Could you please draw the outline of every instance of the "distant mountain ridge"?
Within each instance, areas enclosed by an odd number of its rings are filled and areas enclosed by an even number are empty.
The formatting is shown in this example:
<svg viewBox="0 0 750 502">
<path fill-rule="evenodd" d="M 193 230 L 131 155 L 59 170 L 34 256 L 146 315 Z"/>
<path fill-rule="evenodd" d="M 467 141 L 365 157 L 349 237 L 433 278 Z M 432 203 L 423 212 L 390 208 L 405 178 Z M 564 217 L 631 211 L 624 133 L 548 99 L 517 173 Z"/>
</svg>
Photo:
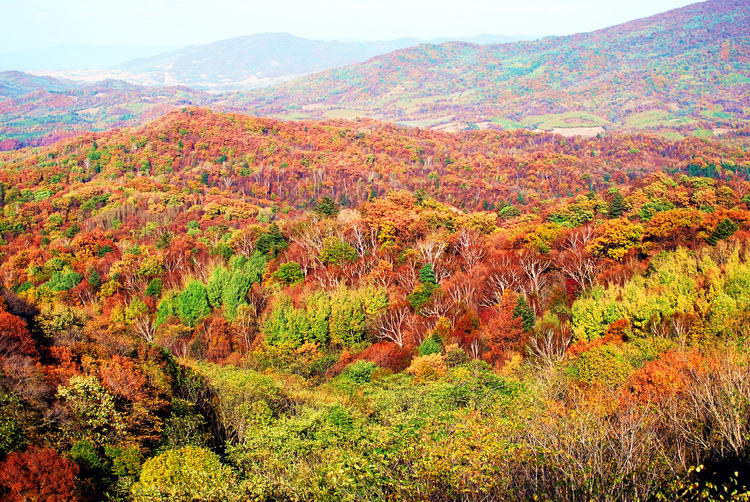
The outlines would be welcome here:
<svg viewBox="0 0 750 502">
<path fill-rule="evenodd" d="M 420 126 L 453 129 L 490 126 L 535 128 L 590 127 L 663 130 L 670 133 L 709 126 L 720 128 L 750 122 L 750 3 L 745 0 L 711 0 L 594 32 L 507 44 L 483 46 L 460 42 L 421 45 L 392 52 L 360 64 L 334 69 L 269 88 L 236 95 L 229 102 L 256 115 L 270 115 L 282 118 L 350 118 L 362 116 Z"/>
<path fill-rule="evenodd" d="M 223 40 L 207 44 L 191 46 L 167 52 L 151 57 L 140 58 L 115 66 L 117 70 L 133 74 L 143 75 L 155 83 L 163 85 L 181 84 L 206 89 L 215 88 L 260 87 L 268 84 L 302 75 L 365 61 L 376 56 L 424 42 L 413 38 L 403 38 L 389 41 L 351 42 L 311 40 L 286 33 L 263 33 Z M 493 43 L 517 40 L 526 37 L 512 37 L 492 35 L 480 35 L 466 39 L 482 43 Z"/>
</svg>

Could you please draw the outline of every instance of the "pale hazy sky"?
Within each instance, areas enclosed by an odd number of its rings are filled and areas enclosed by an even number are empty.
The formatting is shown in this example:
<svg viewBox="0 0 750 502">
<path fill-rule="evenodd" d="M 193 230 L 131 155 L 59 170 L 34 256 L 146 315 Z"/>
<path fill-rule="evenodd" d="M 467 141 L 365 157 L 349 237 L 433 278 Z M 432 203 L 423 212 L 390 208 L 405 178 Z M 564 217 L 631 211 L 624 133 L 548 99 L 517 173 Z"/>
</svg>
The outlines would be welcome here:
<svg viewBox="0 0 750 502">
<path fill-rule="evenodd" d="M 314 39 L 350 39 L 369 40 L 407 37 L 428 38 L 475 35 L 485 33 L 508 35 L 533 35 L 566 34 L 597 29 L 694 3 L 680 0 L 328 0 L 0 0 L 0 52 L 61 45 L 158 45 L 179 46 L 205 43 L 236 36 L 267 32 L 286 32 Z"/>
</svg>

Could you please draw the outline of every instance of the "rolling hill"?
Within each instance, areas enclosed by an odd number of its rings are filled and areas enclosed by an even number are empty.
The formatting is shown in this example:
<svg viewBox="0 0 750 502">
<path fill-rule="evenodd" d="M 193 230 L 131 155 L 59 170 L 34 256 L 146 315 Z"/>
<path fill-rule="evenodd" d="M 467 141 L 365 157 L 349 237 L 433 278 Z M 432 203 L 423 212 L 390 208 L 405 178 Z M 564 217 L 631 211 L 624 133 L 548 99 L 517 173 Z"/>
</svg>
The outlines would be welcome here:
<svg viewBox="0 0 750 502">
<path fill-rule="evenodd" d="M 49 91 L 63 91 L 72 89 L 78 86 L 76 83 L 71 81 L 64 81 L 50 77 L 33 75 L 17 71 L 8 71 L 4 72 L 0 72 L 0 98 L 15 98 L 33 92 L 40 90 Z"/>
<path fill-rule="evenodd" d="M 720 128 L 748 122 L 750 111 L 750 3 L 739 0 L 712 0 L 594 32 L 507 44 L 482 46 L 468 43 L 427 44 L 392 52 L 361 64 L 334 69 L 269 88 L 236 95 L 229 101 L 255 114 L 291 118 L 347 118 L 363 116 L 421 126 L 454 129 L 495 124 L 504 128 L 525 127 L 547 129 L 584 127 L 658 130 L 666 134 Z"/>
<path fill-rule="evenodd" d="M 49 77 L 38 77 L 20 72 L 1 72 L 0 77 L 0 150 L 16 149 L 23 146 L 47 144 L 63 137 L 71 136 L 88 131 L 98 131 L 142 123 L 182 106 L 205 104 L 211 101 L 212 97 L 203 92 L 184 87 L 147 87 L 114 80 L 108 80 L 92 84 L 86 84 L 60 80 Z"/>
<path fill-rule="evenodd" d="M 236 93 L 209 93 L 182 86 L 141 86 L 113 80 L 88 83 L 37 77 L 17 72 L 0 73 L 0 128 L 0 150 L 42 144 L 87 130 L 100 130 L 138 124 L 177 107 L 195 105 L 285 119 L 331 119 L 365 117 L 407 125 L 451 131 L 476 128 L 549 130 L 565 135 L 594 136 L 608 130 L 648 131 L 674 140 L 689 135 L 708 137 L 750 125 L 750 4 L 739 0 L 712 0 L 595 32 L 530 41 L 489 45 L 456 42 L 424 44 L 391 52 L 355 65 L 324 71 L 271 87 Z M 280 79 L 290 71 L 313 71 L 312 59 L 332 64 L 346 45 L 325 42 L 316 49 L 307 41 L 286 35 L 265 35 L 234 41 L 236 51 L 227 49 L 226 59 L 215 57 L 225 42 L 173 52 L 156 59 L 134 61 L 125 65 L 135 73 L 165 67 L 186 79 L 219 78 Z M 240 61 L 243 46 L 253 54 L 264 53 L 233 69 L 232 61 Z M 191 58 L 213 64 L 201 74 L 192 73 Z M 374 48 L 361 46 L 358 58 Z M 274 46 L 277 57 L 267 51 Z"/>
</svg>

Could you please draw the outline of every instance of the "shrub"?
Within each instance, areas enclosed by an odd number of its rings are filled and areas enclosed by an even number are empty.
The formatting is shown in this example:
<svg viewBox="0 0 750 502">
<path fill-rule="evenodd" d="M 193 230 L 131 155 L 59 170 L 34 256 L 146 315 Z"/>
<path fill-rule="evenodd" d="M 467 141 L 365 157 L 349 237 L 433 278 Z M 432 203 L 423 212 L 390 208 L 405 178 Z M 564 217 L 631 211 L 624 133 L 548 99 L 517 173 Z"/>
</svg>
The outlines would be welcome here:
<svg viewBox="0 0 750 502">
<path fill-rule="evenodd" d="M 287 242 L 277 225 L 274 223 L 269 226 L 268 230 L 259 236 L 256 242 L 256 248 L 259 252 L 272 258 L 275 258 L 279 252 L 287 247 Z"/>
<path fill-rule="evenodd" d="M 159 278 L 155 278 L 150 280 L 147 286 L 145 293 L 148 296 L 155 298 L 160 298 L 163 286 L 163 281 Z"/>
<path fill-rule="evenodd" d="M 373 375 L 378 367 L 374 362 L 361 360 L 353 363 L 346 367 L 341 374 L 343 378 L 358 384 L 367 383 L 371 381 Z"/>
<path fill-rule="evenodd" d="M 429 282 L 427 283 L 422 283 L 415 287 L 414 291 L 407 296 L 407 300 L 414 310 L 418 311 L 430 301 L 433 293 L 437 290 L 437 286 Z"/>
<path fill-rule="evenodd" d="M 81 275 L 69 269 L 64 269 L 66 270 L 54 272 L 46 284 L 52 291 L 66 291 L 76 286 L 83 278 Z"/>
<path fill-rule="evenodd" d="M 329 196 L 323 196 L 318 202 L 315 208 L 315 212 L 323 216 L 332 216 L 338 213 L 339 208 L 334 199 Z"/>
<path fill-rule="evenodd" d="M 200 281 L 194 280 L 189 283 L 185 289 L 174 298 L 175 304 L 174 303 L 175 312 L 182 322 L 187 325 L 193 327 L 197 325 L 198 321 L 210 315 L 211 311 L 207 296 L 206 288 Z"/>
<path fill-rule="evenodd" d="M 417 357 L 416 357 L 406 371 L 414 377 L 415 381 L 420 383 L 438 380 L 447 374 L 447 368 L 444 357 L 440 354 L 431 354 Z"/>
<path fill-rule="evenodd" d="M 599 384 L 609 387 L 613 387 L 622 383 L 627 379 L 634 369 L 624 356 L 621 348 L 613 345 L 604 345 L 585 352 L 581 355 L 577 363 L 579 378 L 584 382 L 591 384 Z"/>
<path fill-rule="evenodd" d="M 187 446 L 182 448 L 168 451 L 146 461 L 143 465 L 139 480 L 132 488 L 131 493 L 135 502 L 142 502 L 186 500 L 205 502 L 222 501 L 230 499 L 236 490 L 234 473 L 231 468 L 222 464 L 216 454 L 205 448 Z"/>
<path fill-rule="evenodd" d="M 427 284 L 427 283 L 437 285 L 437 280 L 436 275 L 433 267 L 429 262 L 421 268 L 419 272 L 419 276 L 420 282 Z"/>
<path fill-rule="evenodd" d="M 521 215 L 521 211 L 515 206 L 511 205 L 507 205 L 498 211 L 498 217 L 501 219 L 510 219 Z"/>
<path fill-rule="evenodd" d="M 304 274 L 298 262 L 291 261 L 281 264 L 274 274 L 274 278 L 280 282 L 287 285 L 291 285 L 304 281 Z"/>
<path fill-rule="evenodd" d="M 422 341 L 417 350 L 419 355 L 422 356 L 433 354 L 438 354 L 442 352 L 442 340 L 437 334 L 433 334 Z"/>
<path fill-rule="evenodd" d="M 340 265 L 346 262 L 355 261 L 358 257 L 356 250 L 349 244 L 332 235 L 323 240 L 323 246 L 320 253 L 320 259 L 325 264 Z"/>
<path fill-rule="evenodd" d="M 448 367 L 454 367 L 465 363 L 469 361 L 469 357 L 465 350 L 464 350 L 457 344 L 450 344 L 445 347 L 445 354 L 444 358 L 446 363 Z"/>
</svg>

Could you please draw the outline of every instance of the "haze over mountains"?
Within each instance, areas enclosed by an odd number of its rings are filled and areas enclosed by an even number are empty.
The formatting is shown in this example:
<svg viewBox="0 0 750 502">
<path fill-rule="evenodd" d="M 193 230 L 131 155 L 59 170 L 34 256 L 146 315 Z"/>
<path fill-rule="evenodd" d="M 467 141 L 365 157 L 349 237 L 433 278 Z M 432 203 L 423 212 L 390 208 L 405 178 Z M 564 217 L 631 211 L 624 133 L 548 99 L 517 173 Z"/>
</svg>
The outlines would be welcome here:
<svg viewBox="0 0 750 502">
<path fill-rule="evenodd" d="M 15 149 L 23 146 L 45 144 L 87 131 L 98 131 L 139 124 L 158 117 L 176 108 L 189 105 L 208 105 L 215 99 L 204 92 L 184 87 L 144 87 L 117 80 L 107 80 L 91 84 L 36 76 L 21 72 L 0 72 L 0 150 Z"/>
<path fill-rule="evenodd" d="M 267 86 L 307 74 L 361 62 L 382 54 L 424 43 L 439 43 L 454 39 L 419 40 L 415 38 L 404 38 L 386 41 L 330 41 L 312 40 L 285 33 L 264 33 L 222 40 L 207 44 L 190 46 L 122 62 L 113 55 L 108 65 L 90 68 L 85 66 L 75 68 L 67 67 L 64 71 L 42 72 L 56 77 L 83 80 L 91 82 L 107 78 L 115 78 L 141 85 L 187 85 L 199 89 L 219 91 L 242 90 Z M 483 44 L 513 42 L 531 37 L 491 35 L 486 34 L 473 37 L 458 38 L 464 41 Z M 47 70 L 55 68 L 36 67 L 36 70 Z"/>
<path fill-rule="evenodd" d="M 114 45 L 102 46 L 80 45 L 65 45 L 59 46 L 27 49 L 0 53 L 0 70 L 34 71 L 39 70 L 55 70 L 60 71 L 82 69 L 102 69 L 111 67 L 115 63 L 166 51 L 175 48 L 164 46 L 128 46 Z"/>
</svg>

